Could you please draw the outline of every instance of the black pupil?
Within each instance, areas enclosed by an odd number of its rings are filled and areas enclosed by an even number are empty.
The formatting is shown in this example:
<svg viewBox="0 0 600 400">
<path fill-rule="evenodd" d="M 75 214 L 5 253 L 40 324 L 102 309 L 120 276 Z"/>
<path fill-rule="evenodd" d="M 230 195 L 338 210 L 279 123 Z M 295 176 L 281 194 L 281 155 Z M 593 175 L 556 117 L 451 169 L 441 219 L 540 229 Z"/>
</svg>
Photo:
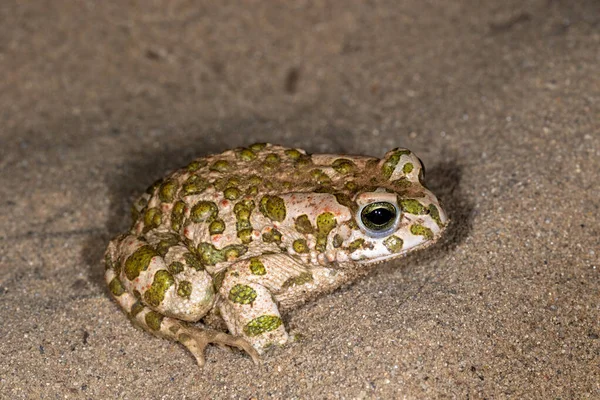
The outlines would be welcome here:
<svg viewBox="0 0 600 400">
<path fill-rule="evenodd" d="M 369 221 L 375 225 L 383 225 L 387 223 L 395 217 L 395 214 L 387 208 L 378 208 L 368 213 L 365 217 L 366 217 Z"/>
</svg>

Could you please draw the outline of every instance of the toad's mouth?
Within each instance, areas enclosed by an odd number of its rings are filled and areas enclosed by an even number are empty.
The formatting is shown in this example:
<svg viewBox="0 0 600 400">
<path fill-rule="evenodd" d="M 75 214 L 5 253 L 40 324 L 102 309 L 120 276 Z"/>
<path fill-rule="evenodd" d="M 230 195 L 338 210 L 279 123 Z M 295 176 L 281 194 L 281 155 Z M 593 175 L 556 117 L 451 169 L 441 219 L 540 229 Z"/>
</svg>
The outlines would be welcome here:
<svg viewBox="0 0 600 400">
<path fill-rule="evenodd" d="M 420 250 L 431 246 L 438 242 L 438 239 L 442 236 L 448 225 L 448 222 L 436 235 L 433 239 L 425 241 L 419 244 L 404 250 L 400 253 L 394 253 L 382 256 L 374 259 L 360 260 L 354 261 L 361 265 L 368 265 L 370 266 L 382 263 L 388 261 L 392 259 L 404 257 L 404 256 L 417 250 Z"/>
</svg>

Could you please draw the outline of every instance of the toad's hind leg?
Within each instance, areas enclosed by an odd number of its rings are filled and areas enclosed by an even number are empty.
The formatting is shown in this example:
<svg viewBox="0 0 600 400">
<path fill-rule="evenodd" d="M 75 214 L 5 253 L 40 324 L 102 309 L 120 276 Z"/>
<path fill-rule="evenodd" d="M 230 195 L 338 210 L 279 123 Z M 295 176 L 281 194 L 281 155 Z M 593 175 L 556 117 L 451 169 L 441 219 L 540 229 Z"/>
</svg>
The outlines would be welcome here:
<svg viewBox="0 0 600 400">
<path fill-rule="evenodd" d="M 184 321 L 193 322 L 199 320 L 212 307 L 214 295 L 212 280 L 204 270 L 199 268 L 191 258 L 185 246 L 175 243 L 166 247 L 163 240 L 130 236 L 122 236 L 112 241 L 107 249 L 105 278 L 112 295 L 134 324 L 155 335 L 180 342 L 193 354 L 200 366 L 205 365 L 204 350 L 208 344 L 213 343 L 222 347 L 227 346 L 237 347 L 249 354 L 256 363 L 259 358 L 258 353 L 245 339 L 224 333 L 193 326 Z M 131 273 L 132 269 L 137 272 L 134 278 Z"/>
<path fill-rule="evenodd" d="M 238 336 L 234 336 L 226 333 L 194 326 L 191 326 L 187 323 L 171 317 L 167 317 L 143 305 L 133 296 L 126 292 L 115 297 L 118 303 L 128 315 L 134 324 L 157 336 L 179 342 L 189 350 L 195 358 L 200 367 L 205 366 L 205 358 L 204 354 L 206 347 L 210 344 L 215 344 L 221 346 L 225 346 L 236 347 L 250 355 L 250 356 L 257 365 L 260 359 L 258 352 L 252 347 L 248 341 Z M 107 271 L 107 280 L 110 275 Z"/>
</svg>

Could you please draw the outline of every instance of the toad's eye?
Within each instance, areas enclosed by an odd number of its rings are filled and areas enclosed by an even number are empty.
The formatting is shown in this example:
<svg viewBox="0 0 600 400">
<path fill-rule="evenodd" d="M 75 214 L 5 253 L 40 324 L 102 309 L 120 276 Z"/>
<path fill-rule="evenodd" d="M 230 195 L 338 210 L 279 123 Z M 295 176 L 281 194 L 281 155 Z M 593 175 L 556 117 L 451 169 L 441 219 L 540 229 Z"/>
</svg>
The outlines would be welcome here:
<svg viewBox="0 0 600 400">
<path fill-rule="evenodd" d="M 374 202 L 363 207 L 360 213 L 360 220 L 365 230 L 372 236 L 378 237 L 387 235 L 395 228 L 399 218 L 399 212 L 397 208 L 394 204 L 387 202 Z"/>
</svg>

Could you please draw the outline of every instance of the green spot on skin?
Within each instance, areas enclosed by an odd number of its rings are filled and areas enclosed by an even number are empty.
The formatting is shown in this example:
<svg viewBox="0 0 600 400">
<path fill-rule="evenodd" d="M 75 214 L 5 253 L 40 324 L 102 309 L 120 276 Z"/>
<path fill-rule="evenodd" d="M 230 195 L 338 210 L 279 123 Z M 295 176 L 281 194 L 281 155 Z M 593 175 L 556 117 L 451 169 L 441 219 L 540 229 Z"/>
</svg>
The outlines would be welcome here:
<svg viewBox="0 0 600 400">
<path fill-rule="evenodd" d="M 436 223 L 440 228 L 444 226 L 441 220 L 438 208 L 433 204 L 430 204 L 428 207 L 429 214 L 430 216 Z"/>
<path fill-rule="evenodd" d="M 146 195 L 142 195 L 137 201 L 137 207 L 140 209 L 142 209 L 146 207 L 148 203 L 149 198 L 150 197 Z"/>
<path fill-rule="evenodd" d="M 145 245 L 136 250 L 134 253 L 129 256 L 125 262 L 124 268 L 124 272 L 127 278 L 131 281 L 138 277 L 141 272 L 147 270 L 148 266 L 151 261 L 153 257 L 158 256 L 158 254 L 150 245 Z"/>
<path fill-rule="evenodd" d="M 194 195 L 202 193 L 208 186 L 208 181 L 196 175 L 192 175 L 183 183 L 182 188 L 182 195 L 185 196 Z"/>
<path fill-rule="evenodd" d="M 196 160 L 192 162 L 186 167 L 187 171 L 192 172 L 194 172 L 207 165 L 207 162 L 204 160 Z"/>
<path fill-rule="evenodd" d="M 300 254 L 303 253 L 308 253 L 309 249 L 307 243 L 305 239 L 297 239 L 293 242 L 292 246 L 295 252 Z"/>
<path fill-rule="evenodd" d="M 212 219 L 216 218 L 218 214 L 218 209 L 215 203 L 210 201 L 200 201 L 191 208 L 190 214 L 190 218 L 192 221 L 197 223 L 207 221 L 212 221 Z"/>
<path fill-rule="evenodd" d="M 334 194 L 335 192 L 334 188 L 330 186 L 326 185 L 322 185 L 324 186 L 319 186 L 315 189 L 314 190 L 315 193 L 325 193 Z"/>
<path fill-rule="evenodd" d="M 145 316 L 145 321 L 147 326 L 152 330 L 156 331 L 160 330 L 160 327 L 164 316 L 154 311 L 149 311 Z"/>
<path fill-rule="evenodd" d="M 194 340 L 191 336 L 184 332 L 177 335 L 177 341 L 185 345 L 190 342 Z"/>
<path fill-rule="evenodd" d="M 401 177 L 403 178 L 400 178 L 391 182 L 392 184 L 398 188 L 404 189 L 409 187 L 411 186 L 411 182 L 405 177 Z"/>
<path fill-rule="evenodd" d="M 218 292 L 220 289 L 225 276 L 226 271 L 224 270 L 225 271 L 221 271 L 213 276 L 213 284 L 215 292 Z"/>
<path fill-rule="evenodd" d="M 135 224 L 139 218 L 141 214 L 140 213 L 134 204 L 133 204 L 130 210 L 131 214 L 132 223 Z"/>
<path fill-rule="evenodd" d="M 215 246 L 209 243 L 201 242 L 197 246 L 199 256 L 202 264 L 209 265 L 214 265 L 225 260 L 222 250 L 218 250 Z"/>
<path fill-rule="evenodd" d="M 170 273 L 174 275 L 180 273 L 184 270 L 184 266 L 181 262 L 175 261 L 170 264 L 169 265 L 167 268 Z"/>
<path fill-rule="evenodd" d="M 302 154 L 303 155 L 299 156 L 295 163 L 295 167 L 298 168 L 306 167 L 307 166 L 312 164 L 312 159 L 310 156 Z"/>
<path fill-rule="evenodd" d="M 347 248 L 350 253 L 351 253 L 363 247 L 365 240 L 361 238 L 355 240 L 350 243 L 349 244 Z"/>
<path fill-rule="evenodd" d="M 266 270 L 263 263 L 262 262 L 258 257 L 254 257 L 250 258 L 250 263 L 249 267 L 252 274 L 255 275 L 264 275 L 266 274 Z"/>
<path fill-rule="evenodd" d="M 304 285 L 305 284 L 313 281 L 313 275 L 309 272 L 304 272 L 299 275 L 294 277 L 289 278 L 282 284 L 282 288 L 288 288 L 292 286 L 300 285 Z"/>
<path fill-rule="evenodd" d="M 159 254 L 164 257 L 168 252 L 170 248 L 178 244 L 179 243 L 179 239 L 177 235 L 169 235 L 164 235 L 164 239 L 160 240 L 156 246 L 156 249 Z"/>
<path fill-rule="evenodd" d="M 354 219 L 350 219 L 350 220 L 346 222 L 346 224 L 351 230 L 355 230 L 359 229 L 357 222 Z"/>
<path fill-rule="evenodd" d="M 181 297 L 189 299 L 191 297 L 192 289 L 192 283 L 189 281 L 185 281 L 185 280 L 178 283 L 177 291 L 177 295 Z"/>
<path fill-rule="evenodd" d="M 159 188 L 158 194 L 161 201 L 167 203 L 169 203 L 173 201 L 177 188 L 176 182 L 173 180 L 168 180 L 163 182 Z"/>
<path fill-rule="evenodd" d="M 228 296 L 229 300 L 234 303 L 241 304 L 249 304 L 253 303 L 257 296 L 256 291 L 249 286 L 241 284 L 236 284 L 230 291 Z"/>
<path fill-rule="evenodd" d="M 350 160 L 341 158 L 342 159 L 336 159 L 332 164 L 332 168 L 341 174 L 347 174 L 351 173 L 356 169 L 356 165 L 351 161 Z"/>
<path fill-rule="evenodd" d="M 225 247 L 224 247 L 221 251 L 225 260 L 230 261 L 232 261 L 238 258 L 247 252 L 247 247 L 243 245 L 229 245 Z"/>
<path fill-rule="evenodd" d="M 257 158 L 256 154 L 251 150 L 252 149 L 244 148 L 237 153 L 239 159 L 243 161 L 251 161 Z"/>
<path fill-rule="evenodd" d="M 157 188 L 159 187 L 163 180 L 162 178 L 161 178 L 152 183 L 146 190 L 146 193 L 152 195 Z"/>
<path fill-rule="evenodd" d="M 203 270 L 205 265 L 213 265 L 228 260 L 230 261 L 242 255 L 247 251 L 247 247 L 242 245 L 230 245 L 220 250 L 210 243 L 201 242 L 198 246 L 197 251 L 199 259 L 194 256 L 190 253 L 187 253 L 183 256 L 189 255 L 186 259 L 191 266 L 198 270 Z M 191 260 L 194 263 L 190 263 Z"/>
<path fill-rule="evenodd" d="M 213 163 L 209 168 L 211 171 L 215 171 L 223 173 L 228 171 L 232 168 L 231 167 L 230 163 L 226 160 L 218 160 Z"/>
<path fill-rule="evenodd" d="M 415 224 L 410 227 L 411 234 L 415 235 L 419 235 L 424 237 L 427 239 L 433 239 L 434 236 L 432 230 L 422 225 L 416 224 Z"/>
<path fill-rule="evenodd" d="M 204 270 L 204 266 L 200 260 L 193 254 L 189 252 L 183 254 L 183 258 L 184 258 L 188 266 L 193 268 L 197 271 L 201 271 Z"/>
<path fill-rule="evenodd" d="M 116 262 L 113 262 L 107 254 L 107 259 L 110 260 L 111 265 L 113 270 L 114 270 L 116 276 L 120 276 L 123 267 L 122 263 L 117 260 Z"/>
<path fill-rule="evenodd" d="M 393 173 L 393 172 L 398 161 L 392 158 L 385 161 L 382 166 L 382 174 L 385 179 L 389 179 Z"/>
<path fill-rule="evenodd" d="M 248 212 L 247 217 L 249 217 L 249 213 L 253 210 L 255 206 L 255 202 L 252 200 L 243 200 L 235 204 L 234 209 L 234 213 L 237 215 L 244 211 Z"/>
<path fill-rule="evenodd" d="M 331 184 L 331 178 L 324 172 L 320 169 L 315 169 L 310 172 L 312 178 L 320 185 L 327 185 Z"/>
<path fill-rule="evenodd" d="M 109 289 L 112 294 L 117 297 L 122 295 L 125 291 L 125 289 L 122 284 L 122 282 L 117 278 L 119 277 L 114 277 L 109 284 Z"/>
<path fill-rule="evenodd" d="M 358 185 L 353 181 L 349 181 L 344 184 L 345 188 L 351 192 L 355 192 L 358 188 Z"/>
<path fill-rule="evenodd" d="M 403 172 L 406 174 L 410 173 L 414 169 L 414 165 L 411 163 L 405 163 L 403 167 Z"/>
<path fill-rule="evenodd" d="M 174 279 L 170 273 L 166 270 L 160 270 L 155 273 L 153 282 L 151 286 L 144 294 L 144 299 L 146 303 L 150 306 L 157 307 L 164 299 L 166 292 L 174 283 Z"/>
<path fill-rule="evenodd" d="M 245 220 L 244 221 L 249 219 L 251 213 L 251 209 L 242 206 L 238 208 L 237 206 L 241 203 L 238 203 L 234 208 L 234 212 L 238 221 L 243 220 Z"/>
<path fill-rule="evenodd" d="M 259 152 L 264 149 L 267 145 L 266 143 L 255 143 L 249 146 L 249 147 L 252 151 L 257 152 Z"/>
<path fill-rule="evenodd" d="M 295 149 L 288 149 L 284 151 L 284 154 L 293 160 L 297 160 L 302 154 L 301 152 Z"/>
<path fill-rule="evenodd" d="M 238 231 L 237 236 L 243 244 L 249 244 L 252 240 L 252 229 L 243 229 Z"/>
<path fill-rule="evenodd" d="M 151 229 L 153 229 L 157 227 L 161 224 L 162 220 L 162 215 L 161 211 L 157 208 L 150 208 L 145 211 L 144 217 L 144 231 L 146 232 Z"/>
<path fill-rule="evenodd" d="M 312 225 L 307 215 L 303 214 L 296 218 L 295 223 L 295 229 L 300 233 L 305 234 L 309 234 L 313 233 L 314 230 Z"/>
<path fill-rule="evenodd" d="M 424 214 L 426 209 L 425 208 L 421 203 L 414 199 L 402 199 L 399 201 L 400 207 L 401 205 L 402 210 L 408 213 L 418 215 Z"/>
<path fill-rule="evenodd" d="M 275 171 L 278 167 L 278 164 L 274 163 L 269 163 L 265 161 L 261 164 L 262 172 L 266 173 L 270 173 Z M 268 182 L 264 184 L 266 185 L 271 182 Z"/>
<path fill-rule="evenodd" d="M 331 231 L 337 224 L 334 214 L 330 212 L 326 212 L 319 215 L 316 222 L 317 226 L 317 238 L 316 250 L 320 252 L 325 251 L 326 247 L 327 237 Z"/>
<path fill-rule="evenodd" d="M 164 257 L 169 250 L 172 245 L 172 244 L 164 240 L 162 240 L 156 245 L 156 249 L 159 254 L 160 255 Z"/>
<path fill-rule="evenodd" d="M 229 200 L 234 200 L 238 199 L 241 195 L 241 191 L 237 188 L 233 187 L 228 187 L 230 188 L 225 189 L 224 193 L 224 197 Z"/>
<path fill-rule="evenodd" d="M 399 162 L 402 155 L 407 155 L 411 152 L 407 150 L 399 150 L 392 153 L 385 161 L 382 166 L 382 174 L 384 178 L 389 179 L 392 175 L 396 167 Z"/>
<path fill-rule="evenodd" d="M 251 186 L 247 188 L 246 193 L 247 195 L 252 196 L 256 196 L 258 193 L 258 187 L 256 186 Z"/>
<path fill-rule="evenodd" d="M 274 153 L 269 153 L 265 158 L 265 162 L 273 164 L 278 164 L 280 161 L 280 159 L 278 155 Z"/>
<path fill-rule="evenodd" d="M 233 175 L 227 179 L 227 187 L 238 187 L 240 184 L 240 179 L 237 175 Z"/>
<path fill-rule="evenodd" d="M 233 208 L 233 214 L 234 212 L 236 218 L 239 219 L 246 219 L 250 218 L 250 214 L 254 208 L 254 200 L 243 200 L 238 203 L 237 202 Z"/>
<path fill-rule="evenodd" d="M 225 229 L 225 225 L 224 221 L 220 219 L 215 219 L 217 220 L 212 221 L 210 225 L 209 226 L 209 233 L 212 235 L 219 234 L 223 233 Z"/>
<path fill-rule="evenodd" d="M 335 196 L 338 203 L 350 209 L 351 210 L 355 210 L 358 208 L 356 203 L 347 195 L 343 193 L 335 193 Z"/>
<path fill-rule="evenodd" d="M 185 207 L 185 203 L 182 201 L 177 201 L 174 205 L 172 210 L 171 217 L 171 226 L 174 231 L 178 232 L 182 225 L 184 217 Z"/>
<path fill-rule="evenodd" d="M 217 191 L 223 191 L 227 186 L 227 179 L 223 177 L 219 178 L 218 178 L 213 181 L 212 184 Z"/>
<path fill-rule="evenodd" d="M 236 216 L 236 229 L 238 233 L 237 235 L 244 244 L 248 244 L 252 239 L 252 226 L 249 220 L 251 213 L 255 206 L 254 201 L 250 200 L 244 200 L 234 205 L 234 213 Z"/>
<path fill-rule="evenodd" d="M 261 184 L 262 182 L 262 178 L 256 175 L 252 175 L 248 178 L 248 182 L 250 185 L 254 185 L 256 186 Z"/>
<path fill-rule="evenodd" d="M 265 196 L 260 200 L 261 212 L 268 218 L 274 221 L 282 222 L 286 216 L 286 208 L 284 200 L 280 197 L 276 196 Z"/>
<path fill-rule="evenodd" d="M 132 305 L 130 312 L 131 317 L 134 317 L 142 311 L 145 307 L 140 301 L 138 301 Z"/>
<path fill-rule="evenodd" d="M 397 253 L 401 252 L 403 245 L 403 240 L 395 235 L 394 235 L 387 238 L 383 241 L 384 246 L 392 253 Z"/>
<path fill-rule="evenodd" d="M 320 252 L 324 252 L 326 250 L 327 240 L 327 236 L 318 235 L 316 239 L 317 239 L 315 247 L 316 250 Z"/>
<path fill-rule="evenodd" d="M 266 210 L 267 203 L 269 199 L 270 196 L 264 196 L 260 199 L 259 204 L 259 209 L 261 213 L 266 214 L 267 211 Z"/>
<path fill-rule="evenodd" d="M 250 229 L 250 231 L 252 227 L 249 220 L 240 218 L 239 220 L 238 218 L 236 225 L 236 229 L 238 232 L 238 233 L 243 230 L 247 230 Z"/>
<path fill-rule="evenodd" d="M 343 239 L 341 235 L 337 234 L 333 236 L 333 243 L 332 243 L 334 248 L 338 248 L 342 246 L 343 242 Z"/>
<path fill-rule="evenodd" d="M 276 329 L 282 325 L 282 321 L 280 317 L 272 315 L 263 315 L 250 321 L 243 329 L 244 334 L 250 337 L 258 336 L 263 333 L 272 331 Z"/>
<path fill-rule="evenodd" d="M 262 234 L 262 238 L 264 242 L 269 243 L 274 243 L 281 244 L 282 240 L 282 234 L 278 230 L 273 228 L 273 229 Z"/>
</svg>

